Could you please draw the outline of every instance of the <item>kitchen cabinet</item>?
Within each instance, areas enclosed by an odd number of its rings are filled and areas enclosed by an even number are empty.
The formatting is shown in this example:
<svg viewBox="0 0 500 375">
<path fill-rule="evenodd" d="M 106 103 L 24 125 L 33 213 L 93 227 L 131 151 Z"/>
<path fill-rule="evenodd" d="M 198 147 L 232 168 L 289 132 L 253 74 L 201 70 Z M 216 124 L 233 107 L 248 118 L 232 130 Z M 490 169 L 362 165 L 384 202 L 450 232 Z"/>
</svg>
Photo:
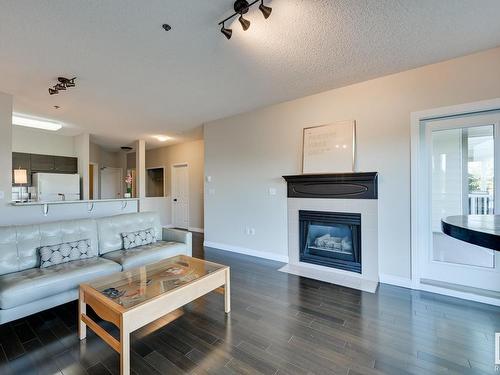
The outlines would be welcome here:
<svg viewBox="0 0 500 375">
<path fill-rule="evenodd" d="M 34 172 L 46 172 L 51 173 L 55 171 L 55 156 L 45 155 L 31 154 L 31 171 Z"/>
<path fill-rule="evenodd" d="M 71 157 L 61 157 L 55 156 L 54 159 L 55 168 L 54 168 L 56 173 L 69 173 L 74 174 L 78 173 L 78 165 L 77 158 Z"/>
<path fill-rule="evenodd" d="M 12 152 L 12 166 L 13 170 L 19 168 L 28 170 L 28 186 L 31 186 L 32 182 L 32 174 L 37 172 L 44 173 L 53 173 L 74 174 L 78 174 L 78 158 L 72 157 L 67 157 L 24 153 Z M 11 186 L 20 186 L 20 185 L 12 183 L 14 184 Z M 12 176 L 14 173 L 12 170 Z"/>
</svg>

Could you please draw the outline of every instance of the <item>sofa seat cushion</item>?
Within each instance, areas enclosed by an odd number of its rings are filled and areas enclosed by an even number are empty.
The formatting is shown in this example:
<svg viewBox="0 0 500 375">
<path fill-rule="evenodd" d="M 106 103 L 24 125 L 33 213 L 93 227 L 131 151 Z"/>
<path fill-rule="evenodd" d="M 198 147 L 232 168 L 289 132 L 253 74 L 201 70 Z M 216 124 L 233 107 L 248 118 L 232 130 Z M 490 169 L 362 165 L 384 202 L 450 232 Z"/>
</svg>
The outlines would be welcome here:
<svg viewBox="0 0 500 375">
<path fill-rule="evenodd" d="M 120 265 L 107 259 L 99 258 L 91 258 L 52 266 L 47 268 L 35 268 L 0 276 L 0 309 L 8 309 L 73 289 L 77 288 L 82 283 L 89 282 L 96 278 L 118 272 L 122 270 Z"/>
<path fill-rule="evenodd" d="M 131 249 L 114 251 L 104 254 L 102 257 L 113 261 L 122 265 L 124 271 L 126 270 L 157 262 L 180 254 L 186 254 L 186 245 L 183 243 L 163 241 L 158 241 L 155 243 L 145 245 Z"/>
</svg>

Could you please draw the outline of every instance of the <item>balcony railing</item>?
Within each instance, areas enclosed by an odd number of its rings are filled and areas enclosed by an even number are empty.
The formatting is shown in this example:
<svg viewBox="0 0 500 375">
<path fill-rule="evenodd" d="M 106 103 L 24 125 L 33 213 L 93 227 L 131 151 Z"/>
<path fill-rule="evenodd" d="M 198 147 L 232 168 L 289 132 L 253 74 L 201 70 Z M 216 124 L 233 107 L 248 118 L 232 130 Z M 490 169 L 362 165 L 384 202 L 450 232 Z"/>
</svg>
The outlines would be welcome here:
<svg viewBox="0 0 500 375">
<path fill-rule="evenodd" d="M 468 199 L 469 201 L 469 214 L 474 215 L 483 215 L 494 214 L 494 196 L 487 193 L 473 193 L 469 195 Z"/>
</svg>

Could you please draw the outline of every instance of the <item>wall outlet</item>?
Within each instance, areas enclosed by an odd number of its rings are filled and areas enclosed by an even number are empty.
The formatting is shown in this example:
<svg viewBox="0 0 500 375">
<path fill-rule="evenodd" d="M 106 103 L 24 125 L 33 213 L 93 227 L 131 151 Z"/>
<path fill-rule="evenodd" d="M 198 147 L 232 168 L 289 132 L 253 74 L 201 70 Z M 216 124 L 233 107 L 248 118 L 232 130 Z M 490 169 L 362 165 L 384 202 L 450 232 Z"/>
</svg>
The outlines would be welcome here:
<svg viewBox="0 0 500 375">
<path fill-rule="evenodd" d="M 5 195 L 4 191 L 0 191 L 0 200 L 4 200 L 5 199 Z"/>
<path fill-rule="evenodd" d="M 277 189 L 275 188 L 269 188 L 269 195 L 274 196 L 277 194 Z"/>
<path fill-rule="evenodd" d="M 211 188 L 208 190 L 208 194 L 211 195 L 215 195 L 215 189 Z"/>
</svg>

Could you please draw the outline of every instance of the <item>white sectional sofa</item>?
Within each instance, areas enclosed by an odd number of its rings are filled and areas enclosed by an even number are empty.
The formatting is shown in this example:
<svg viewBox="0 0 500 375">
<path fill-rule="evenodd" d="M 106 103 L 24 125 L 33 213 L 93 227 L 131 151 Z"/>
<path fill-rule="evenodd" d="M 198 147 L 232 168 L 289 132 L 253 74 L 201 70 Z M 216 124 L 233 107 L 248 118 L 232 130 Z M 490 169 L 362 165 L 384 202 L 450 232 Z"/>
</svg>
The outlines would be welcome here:
<svg viewBox="0 0 500 375">
<path fill-rule="evenodd" d="M 192 255 L 192 238 L 189 232 L 161 227 L 158 214 L 151 212 L 120 215 L 98 219 L 84 219 L 31 225 L 0 227 L 0 324 L 8 322 L 77 299 L 79 284 L 90 281 L 96 278 L 162 260 L 179 254 Z M 91 249 L 98 257 L 77 260 L 40 269 L 39 247 L 50 246 L 73 241 L 85 240 L 89 238 Z M 156 242 L 124 251 L 122 233 L 141 231 L 150 228 L 154 229 Z"/>
</svg>

